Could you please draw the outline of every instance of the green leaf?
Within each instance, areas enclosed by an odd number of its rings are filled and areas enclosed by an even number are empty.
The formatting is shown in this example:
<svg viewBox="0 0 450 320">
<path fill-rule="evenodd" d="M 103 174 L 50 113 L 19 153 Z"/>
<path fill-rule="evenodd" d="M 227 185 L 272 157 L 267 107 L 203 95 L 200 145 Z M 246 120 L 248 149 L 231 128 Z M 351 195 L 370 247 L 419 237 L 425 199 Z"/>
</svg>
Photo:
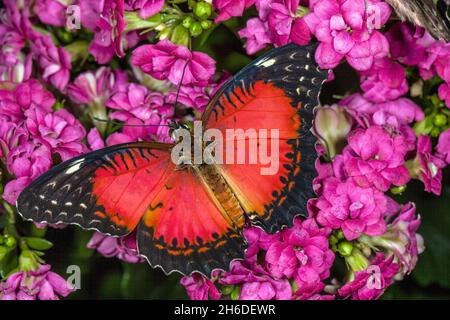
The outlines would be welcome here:
<svg viewBox="0 0 450 320">
<path fill-rule="evenodd" d="M 12 248 L 3 247 L 1 248 L 5 248 L 6 251 L 5 251 L 2 259 L 0 259 L 0 278 L 5 278 L 13 269 L 17 267 L 18 263 L 17 251 L 16 247 Z"/>
<path fill-rule="evenodd" d="M 47 240 L 42 238 L 32 237 L 26 237 L 24 238 L 23 238 L 28 246 L 32 249 L 39 250 L 47 250 L 53 247 L 53 243 Z"/>
</svg>

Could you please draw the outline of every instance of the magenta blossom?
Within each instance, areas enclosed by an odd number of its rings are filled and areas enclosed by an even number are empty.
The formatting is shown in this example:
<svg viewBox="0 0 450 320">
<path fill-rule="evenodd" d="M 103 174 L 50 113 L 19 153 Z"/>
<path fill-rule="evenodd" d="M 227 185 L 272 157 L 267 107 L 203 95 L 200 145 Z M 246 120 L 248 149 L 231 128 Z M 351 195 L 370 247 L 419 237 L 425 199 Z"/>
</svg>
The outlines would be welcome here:
<svg viewBox="0 0 450 320">
<path fill-rule="evenodd" d="M 426 192 L 431 192 L 437 195 L 441 195 L 442 185 L 442 170 L 446 165 L 444 161 L 439 157 L 432 154 L 432 146 L 430 137 L 421 135 L 419 138 L 417 144 L 417 157 L 415 162 L 416 164 L 416 171 L 419 171 L 418 176 L 424 184 Z"/>
<path fill-rule="evenodd" d="M 27 142 L 29 136 L 28 131 L 24 125 L 22 124 L 19 125 L 13 122 L 7 121 L 2 119 L 0 122 L 0 158 L 4 158 L 2 159 L 6 162 L 6 158 L 11 150 Z"/>
<path fill-rule="evenodd" d="M 300 0 L 276 0 L 268 5 L 270 9 L 267 16 L 268 26 L 272 36 L 272 41 L 275 46 L 281 46 L 291 42 L 301 45 L 306 45 L 311 40 L 311 36 L 309 28 L 303 18 L 297 16 L 297 8 L 298 10 Z"/>
<path fill-rule="evenodd" d="M 383 58 L 381 59 L 376 59 L 371 69 L 363 73 L 361 84 L 361 87 L 364 92 L 364 97 L 370 101 L 380 103 L 396 99 L 407 93 L 409 87 L 406 78 L 405 71 L 401 65 L 387 58 Z"/>
<path fill-rule="evenodd" d="M 450 129 L 449 129 L 445 131 L 439 136 L 439 140 L 438 143 L 436 147 L 437 154 L 448 164 L 450 164 Z"/>
<path fill-rule="evenodd" d="M 139 15 L 142 19 L 146 19 L 160 12 L 164 6 L 165 0 L 125 0 L 125 10 L 131 11 L 135 10 L 139 10 Z"/>
<path fill-rule="evenodd" d="M 105 144 L 97 128 L 93 128 L 88 132 L 87 136 L 87 140 L 88 144 L 90 150 L 93 151 L 104 148 L 105 146 Z"/>
<path fill-rule="evenodd" d="M 72 101 L 81 104 L 86 104 L 103 105 L 106 99 L 110 97 L 113 92 L 121 90 L 127 82 L 127 76 L 125 72 L 121 71 L 113 71 L 107 67 L 101 67 L 94 72 L 88 71 L 80 74 L 72 83 L 67 86 L 67 93 Z"/>
<path fill-rule="evenodd" d="M 239 37 L 248 39 L 245 46 L 247 54 L 252 55 L 259 51 L 263 49 L 272 42 L 270 34 L 268 28 L 268 23 L 265 21 L 263 21 L 259 18 L 252 18 L 247 21 L 246 26 L 247 27 L 239 31 Z"/>
<path fill-rule="evenodd" d="M 287 300 L 292 298 L 292 289 L 288 280 L 281 280 L 274 279 L 260 266 L 241 261 L 235 261 L 231 263 L 230 271 L 222 274 L 219 279 L 219 283 L 223 285 L 242 285 L 239 298 L 242 300 Z"/>
<path fill-rule="evenodd" d="M 18 272 L 11 274 L 5 282 L 0 283 L 0 300 L 58 300 L 60 296 L 66 297 L 71 293 L 75 291 L 65 279 L 50 270 L 50 265 L 41 265 L 37 271 L 23 272 Z"/>
<path fill-rule="evenodd" d="M 17 198 L 21 191 L 31 182 L 50 168 L 52 164 L 52 160 L 51 153 L 48 147 L 44 145 L 37 145 L 30 141 L 16 147 L 8 153 L 7 162 L 7 167 L 9 172 L 17 178 L 10 181 L 5 185 L 5 189 L 2 197 L 11 204 L 15 204 Z"/>
<path fill-rule="evenodd" d="M 388 226 L 387 231 L 384 235 L 375 237 L 366 237 L 360 240 L 371 247 L 376 247 L 387 251 L 395 256 L 395 262 L 398 263 L 401 269 L 398 278 L 402 278 L 403 276 L 412 272 L 418 260 L 418 255 L 424 251 L 424 241 L 421 235 L 417 233 L 419 227 L 421 222 L 420 216 L 416 216 L 416 208 L 413 202 L 405 205 L 393 215 L 387 218 L 391 221 Z"/>
<path fill-rule="evenodd" d="M 194 108 L 199 111 L 203 112 L 206 106 L 210 101 L 212 95 L 213 87 L 191 86 L 182 86 L 179 91 L 177 90 L 172 90 L 167 94 L 166 99 L 168 103 L 175 104 L 175 100 L 176 101 L 184 106 Z"/>
<path fill-rule="evenodd" d="M 313 201 L 312 206 L 317 213 L 316 220 L 323 226 L 335 229 L 342 228 L 345 236 L 348 240 L 353 240 L 357 238 L 362 234 L 372 235 L 370 236 L 382 235 L 386 229 L 386 224 L 383 216 L 387 209 L 387 197 L 380 191 L 374 188 L 362 188 L 358 186 L 351 180 L 342 182 L 332 177 L 327 179 L 323 183 L 323 193 L 317 200 Z"/>
<path fill-rule="evenodd" d="M 353 68 L 360 71 L 369 70 L 372 66 L 375 59 L 385 57 L 389 52 L 389 46 L 386 37 L 376 30 L 386 23 L 391 13 L 391 10 L 388 4 L 379 0 L 368 0 L 367 4 L 377 8 L 377 10 L 373 10 L 373 14 L 380 14 L 376 17 L 370 16 L 366 18 L 366 8 L 364 0 L 314 0 L 310 2 L 311 12 L 304 18 L 311 31 L 321 43 L 316 52 L 316 60 L 321 68 L 333 68 L 337 66 L 344 57 Z M 372 21 L 377 21 L 379 25 L 374 26 Z"/>
<path fill-rule="evenodd" d="M 31 108 L 35 108 L 41 110 L 46 113 L 51 111 L 51 109 L 55 102 L 54 96 L 48 91 L 35 79 L 31 79 L 17 85 L 10 83 L 3 83 L 3 87 L 8 88 L 3 90 L 0 84 L 0 118 L 10 121 L 18 123 L 25 120 L 25 112 Z"/>
<path fill-rule="evenodd" d="M 34 7 L 34 11 L 42 22 L 49 25 L 61 27 L 65 25 L 67 17 L 66 16 L 66 11 L 67 7 L 73 0 L 66 1 L 50 0 L 36 0 Z"/>
<path fill-rule="evenodd" d="M 39 35 L 31 42 L 31 46 L 33 57 L 37 60 L 38 64 L 42 71 L 42 78 L 59 90 L 64 90 L 69 81 L 71 66 L 71 55 L 62 47 L 56 47 L 52 41 L 51 36 L 45 36 Z"/>
<path fill-rule="evenodd" d="M 220 300 L 221 294 L 215 286 L 213 282 L 201 274 L 197 273 L 194 273 L 189 276 L 185 276 L 181 279 L 181 283 L 185 288 L 190 299 L 195 300 L 208 300 L 209 297 L 214 300 Z"/>
<path fill-rule="evenodd" d="M 394 257 L 386 258 L 382 253 L 378 253 L 367 269 L 362 271 L 356 272 L 354 280 L 346 284 L 338 290 L 339 295 L 344 298 L 349 297 L 353 300 L 370 300 L 377 299 L 384 293 L 385 289 L 393 283 L 394 277 L 399 269 L 399 265 L 393 261 Z"/>
<path fill-rule="evenodd" d="M 27 127 L 35 142 L 36 143 L 44 144 L 54 152 L 59 153 L 63 161 L 67 160 L 84 152 L 86 147 L 82 144 L 81 140 L 84 138 L 86 133 L 84 128 L 74 116 L 64 109 L 61 109 L 53 113 L 46 113 L 38 109 L 31 109 L 26 112 L 27 118 L 26 123 Z"/>
<path fill-rule="evenodd" d="M 368 187 L 373 186 L 382 191 L 387 191 L 393 183 L 396 186 L 401 186 L 407 183 L 410 179 L 408 171 L 405 166 L 405 157 L 408 150 L 405 142 L 405 138 L 401 135 L 391 136 L 379 126 L 371 126 L 366 130 L 362 129 L 358 129 L 352 132 L 348 138 L 348 145 L 343 152 L 345 170 L 350 177 L 361 187 Z"/>
<path fill-rule="evenodd" d="M 139 263 L 144 261 L 143 257 L 139 256 L 137 249 L 136 240 L 136 236 L 134 232 L 129 235 L 124 237 L 114 237 L 108 236 L 98 232 L 96 232 L 92 237 L 86 246 L 91 249 L 95 249 L 102 255 L 108 258 L 112 257 L 116 257 L 126 262 L 133 263 Z"/>
<path fill-rule="evenodd" d="M 398 22 L 390 28 L 388 32 L 385 35 L 389 41 L 391 56 L 393 58 L 404 64 L 411 66 L 417 65 L 427 59 L 427 47 L 436 42 L 434 38 L 422 28 L 417 28 L 411 24 L 404 22 Z"/>
<path fill-rule="evenodd" d="M 98 63 L 103 64 L 108 63 L 116 53 L 120 58 L 124 56 L 125 47 L 129 48 L 134 46 L 138 42 L 139 38 L 135 32 L 125 34 L 124 5 L 124 0 L 108 0 L 95 2 L 90 0 L 80 0 L 79 4 L 81 11 L 81 22 L 83 26 L 94 33 L 94 39 L 90 42 L 89 51 L 95 58 Z"/>
<path fill-rule="evenodd" d="M 450 108 L 450 84 L 448 83 L 444 83 L 439 86 L 438 91 L 439 98 L 444 101 L 447 107 Z"/>
<path fill-rule="evenodd" d="M 193 84 L 206 86 L 215 71 L 215 61 L 206 54 L 199 52 L 192 52 L 186 47 L 174 44 L 167 40 L 163 40 L 154 45 L 144 45 L 139 47 L 132 52 L 131 63 L 141 68 L 144 72 L 149 74 L 155 78 L 161 80 L 168 80 L 177 86 L 181 81 L 185 85 Z"/>
<path fill-rule="evenodd" d="M 251 6 L 255 3 L 255 0 L 213 0 L 212 3 L 214 8 L 218 11 L 218 15 L 214 22 L 218 23 L 229 19 L 232 17 L 237 17 L 242 16 L 245 9 Z"/>
<path fill-rule="evenodd" d="M 329 247 L 328 238 L 330 230 L 324 229 L 320 229 L 314 219 L 310 219 L 303 221 L 297 218 L 292 228 L 284 229 L 281 233 L 281 241 L 274 241 L 270 246 L 267 251 L 265 259 L 267 263 L 268 270 L 273 277 L 277 279 L 288 278 L 295 278 L 298 289 L 296 295 L 308 294 L 308 295 L 320 292 L 323 288 L 323 284 L 321 281 L 329 277 L 331 267 L 334 260 L 334 255 Z"/>
</svg>

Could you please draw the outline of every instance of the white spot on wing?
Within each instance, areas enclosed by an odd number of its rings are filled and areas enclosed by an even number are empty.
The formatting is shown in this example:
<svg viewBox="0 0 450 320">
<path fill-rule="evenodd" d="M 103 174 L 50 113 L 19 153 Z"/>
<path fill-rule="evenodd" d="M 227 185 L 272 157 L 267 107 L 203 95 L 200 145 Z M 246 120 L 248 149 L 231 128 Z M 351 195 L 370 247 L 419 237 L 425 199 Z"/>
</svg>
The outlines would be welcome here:
<svg viewBox="0 0 450 320">
<path fill-rule="evenodd" d="M 70 167 L 66 170 L 66 174 L 71 174 L 79 170 L 80 169 L 82 164 L 84 163 L 84 159 L 81 159 L 77 161 L 78 162 L 73 163 L 71 167 Z"/>
<path fill-rule="evenodd" d="M 269 67 L 273 65 L 274 63 L 275 65 L 276 60 L 274 59 L 270 59 L 268 60 L 264 60 L 257 63 L 256 65 L 260 67 Z"/>
</svg>

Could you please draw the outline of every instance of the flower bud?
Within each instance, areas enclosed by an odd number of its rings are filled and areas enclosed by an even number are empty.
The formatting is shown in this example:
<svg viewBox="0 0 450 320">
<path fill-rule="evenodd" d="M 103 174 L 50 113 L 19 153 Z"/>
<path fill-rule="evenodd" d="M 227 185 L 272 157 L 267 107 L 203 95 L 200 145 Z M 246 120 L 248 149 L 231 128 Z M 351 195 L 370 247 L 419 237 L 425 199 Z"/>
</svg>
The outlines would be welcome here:
<svg viewBox="0 0 450 320">
<path fill-rule="evenodd" d="M 189 41 L 190 39 L 188 30 L 181 24 L 176 26 L 173 30 L 170 38 L 171 42 L 181 45 L 187 46 L 189 45 Z"/>
<path fill-rule="evenodd" d="M 344 257 L 347 257 L 351 255 L 353 250 L 353 247 L 351 243 L 347 241 L 343 241 L 339 243 L 337 249 L 340 254 Z"/>
<path fill-rule="evenodd" d="M 401 186 L 397 186 L 393 187 L 390 189 L 391 193 L 396 194 L 394 195 L 399 195 L 404 194 L 402 193 L 406 190 L 407 186 L 405 185 Z"/>
<path fill-rule="evenodd" d="M 56 30 L 56 35 L 59 41 L 64 44 L 68 44 L 72 42 L 73 40 L 73 34 L 61 28 L 60 28 Z"/>
<path fill-rule="evenodd" d="M 182 23 L 183 27 L 187 28 L 188 30 L 189 28 L 195 20 L 190 16 L 187 16 L 187 17 L 183 19 Z"/>
<path fill-rule="evenodd" d="M 17 242 L 15 238 L 11 236 L 7 236 L 4 241 L 5 245 L 10 248 L 12 248 L 16 246 Z"/>
<path fill-rule="evenodd" d="M 195 37 L 199 36 L 202 33 L 203 29 L 200 23 L 199 22 L 195 22 L 190 26 L 189 30 L 192 36 Z"/>
<path fill-rule="evenodd" d="M 347 257 L 345 257 L 345 260 L 352 271 L 355 272 L 365 270 L 369 265 L 369 261 L 359 249 L 353 248 L 351 255 Z"/>
<path fill-rule="evenodd" d="M 448 120 L 446 115 L 442 114 L 437 114 L 434 118 L 434 125 L 438 127 L 444 127 L 446 125 Z"/>
<path fill-rule="evenodd" d="M 231 300 L 238 300 L 240 295 L 240 288 L 239 286 L 235 286 L 233 290 L 230 295 Z"/>
<path fill-rule="evenodd" d="M 195 4 L 194 9 L 194 14 L 201 19 L 205 19 L 211 16 L 212 12 L 212 8 L 211 4 L 204 2 L 199 2 Z"/>
<path fill-rule="evenodd" d="M 339 106 L 335 105 L 330 107 L 322 107 L 317 111 L 314 122 L 314 132 L 319 138 L 321 143 L 326 147 L 328 155 L 331 159 L 342 150 L 345 145 L 345 140 L 351 129 L 352 125 L 352 119 L 345 109 Z"/>
<path fill-rule="evenodd" d="M 212 25 L 212 21 L 208 20 L 205 20 L 201 21 L 201 27 L 205 30 L 209 29 Z"/>
<path fill-rule="evenodd" d="M 5 246 L 0 246 L 0 261 L 2 261 L 5 256 L 6 256 L 9 251 Z"/>
</svg>

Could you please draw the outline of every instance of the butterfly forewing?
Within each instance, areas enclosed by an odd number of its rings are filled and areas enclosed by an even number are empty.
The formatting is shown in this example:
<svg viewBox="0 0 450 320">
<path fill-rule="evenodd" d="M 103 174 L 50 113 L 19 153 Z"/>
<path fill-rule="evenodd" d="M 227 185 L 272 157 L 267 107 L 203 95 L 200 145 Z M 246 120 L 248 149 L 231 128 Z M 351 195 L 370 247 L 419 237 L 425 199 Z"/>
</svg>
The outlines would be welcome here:
<svg viewBox="0 0 450 320">
<path fill-rule="evenodd" d="M 259 132 L 262 128 L 269 132 L 274 129 L 278 130 L 279 150 L 279 170 L 273 174 L 262 174 L 262 164 L 225 164 L 220 166 L 223 175 L 236 194 L 253 223 L 259 225 L 269 232 L 276 232 L 284 226 L 291 226 L 295 214 L 307 215 L 306 207 L 308 199 L 314 197 L 312 181 L 316 174 L 314 163 L 316 157 L 315 146 L 316 141 L 311 131 L 314 108 L 320 104 L 318 99 L 322 83 L 326 80 L 328 72 L 318 68 L 314 60 L 315 44 L 301 47 L 292 44 L 274 50 L 263 56 L 247 67 L 227 83 L 213 99 L 203 118 L 206 128 L 216 128 L 224 132 L 229 129 L 253 129 Z M 271 146 L 271 140 L 266 144 Z"/>
</svg>

